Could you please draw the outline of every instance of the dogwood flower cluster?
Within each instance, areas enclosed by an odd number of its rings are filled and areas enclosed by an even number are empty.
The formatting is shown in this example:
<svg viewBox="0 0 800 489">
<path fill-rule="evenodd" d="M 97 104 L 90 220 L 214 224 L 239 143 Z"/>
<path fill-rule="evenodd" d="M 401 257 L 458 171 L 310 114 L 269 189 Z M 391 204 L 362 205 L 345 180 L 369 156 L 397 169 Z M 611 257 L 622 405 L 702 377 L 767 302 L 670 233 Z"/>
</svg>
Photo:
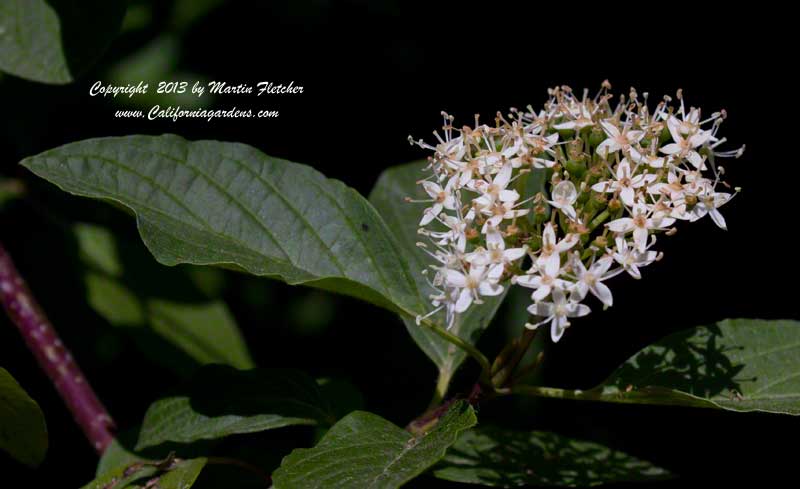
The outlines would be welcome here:
<svg viewBox="0 0 800 489">
<path fill-rule="evenodd" d="M 542 109 L 511 110 L 508 115 L 497 114 L 492 125 L 481 123 L 477 115 L 473 126 L 454 127 L 454 118 L 444 112 L 443 134 L 435 133 L 436 143 L 408 140 L 433 153 L 426 168 L 428 176 L 420 181 L 420 198 L 406 200 L 428 204 L 422 212 L 419 233 L 428 239 L 417 244 L 431 256 L 430 276 L 432 311 L 422 318 L 443 312 L 448 327 L 453 327 L 459 316 L 487 297 L 500 295 L 509 283 L 531 289 L 530 330 L 549 323 L 553 341 L 559 341 L 572 319 L 588 315 L 592 309 L 585 303 L 591 295 L 603 308 L 613 305 L 613 295 L 606 282 L 620 273 L 641 279 L 641 269 L 663 257 L 654 249 L 659 233 L 672 234 L 677 221 L 696 221 L 708 215 L 719 228 L 727 228 L 720 210 L 735 194 L 722 179 L 725 169 L 714 161 L 719 157 L 740 157 L 745 147 L 732 151 L 717 150 L 726 140 L 717 135 L 726 111 L 714 112 L 704 119 L 699 108 L 687 108 L 680 90 L 674 100 L 667 95 L 651 108 L 646 92 L 640 97 L 634 89 L 615 100 L 607 81 L 593 98 L 585 89 L 580 97 L 565 85 L 549 90 L 549 99 Z"/>
</svg>

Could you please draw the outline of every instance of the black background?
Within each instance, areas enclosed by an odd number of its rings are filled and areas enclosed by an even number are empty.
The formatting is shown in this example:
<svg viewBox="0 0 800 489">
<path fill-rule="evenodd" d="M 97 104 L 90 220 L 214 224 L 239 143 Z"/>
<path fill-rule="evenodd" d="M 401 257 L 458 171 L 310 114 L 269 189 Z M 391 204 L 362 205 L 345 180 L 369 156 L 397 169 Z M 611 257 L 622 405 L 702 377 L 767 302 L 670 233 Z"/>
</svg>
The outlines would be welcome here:
<svg viewBox="0 0 800 489">
<path fill-rule="evenodd" d="M 722 130 L 734 146 L 748 144 L 743 158 L 727 163 L 728 180 L 744 191 L 723 209 L 730 231 L 721 231 L 707 218 L 660 242 L 666 259 L 646 269 L 641 282 L 620 278 L 613 282 L 615 306 L 576 323 L 555 348 L 549 348 L 543 377 L 549 385 L 582 388 L 596 384 L 633 352 L 670 332 L 731 317 L 799 319 L 796 294 L 797 125 L 792 34 L 781 12 L 727 10 L 704 14 L 689 4 L 613 4 L 541 3 L 416 6 L 404 2 L 230 1 L 195 23 L 184 34 L 177 70 L 233 83 L 266 80 L 304 85 L 303 95 L 263 98 L 228 96 L 215 104 L 281 110 L 274 120 L 157 121 L 114 119 L 115 102 L 87 96 L 89 87 L 110 66 L 169 28 L 172 2 L 152 2 L 152 24 L 118 38 L 99 65 L 73 85 L 57 88 L 5 77 L 0 84 L 3 115 L 0 136 L 0 174 L 25 179 L 30 196 L 0 213 L 0 237 L 121 427 L 135 426 L 150 403 L 178 381 L 147 361 L 87 306 L 74 247 L 63 226 L 75 220 L 102 223 L 138 250 L 142 248 L 132 220 L 104 205 L 66 196 L 15 165 L 22 158 L 70 141 L 109 135 L 178 133 L 190 139 L 214 139 L 246 142 L 272 155 L 308 164 L 366 194 L 384 168 L 428 156 L 406 142 L 406 135 L 426 138 L 441 125 L 440 109 L 469 124 L 475 112 L 490 118 L 497 110 L 543 104 L 547 87 L 563 84 L 594 90 L 607 78 L 619 94 L 632 85 L 657 97 L 683 87 L 687 102 L 709 112 L 723 108 L 730 114 Z M 356 301 L 226 273 L 224 292 L 260 367 L 288 366 L 352 380 L 366 396 L 366 408 L 402 425 L 424 409 L 433 387 L 436 372 L 393 315 Z M 506 402 L 481 406 L 480 420 L 527 428 L 546 429 L 607 443 L 676 472 L 682 479 L 653 485 L 677 488 L 689 483 L 728 484 L 749 477 L 774 482 L 794 475 L 800 422 L 792 417 L 544 400 L 533 407 Z M 9 370 L 44 407 L 52 445 L 43 470 L 26 470 L 0 456 L 1 486 L 20 474 L 28 487 L 77 487 L 92 478 L 96 458 L 6 319 L 0 317 L 0 364 Z M 298 333 L 298 309 L 331 307 L 330 319 L 315 333 Z M 288 430 L 270 435 L 297 445 L 310 443 L 307 431 Z M 477 372 L 468 363 L 457 377 L 454 390 L 467 388 Z M 494 354 L 503 337 L 491 328 L 479 346 Z M 444 483 L 423 478 L 409 485 L 413 487 Z"/>
</svg>

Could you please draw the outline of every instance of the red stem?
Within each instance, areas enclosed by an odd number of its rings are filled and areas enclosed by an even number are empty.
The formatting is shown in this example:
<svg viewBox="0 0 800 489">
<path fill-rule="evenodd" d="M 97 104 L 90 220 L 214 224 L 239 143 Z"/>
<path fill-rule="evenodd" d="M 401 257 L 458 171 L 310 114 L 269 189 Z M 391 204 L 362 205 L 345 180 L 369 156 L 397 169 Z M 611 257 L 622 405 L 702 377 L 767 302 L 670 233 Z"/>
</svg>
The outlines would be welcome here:
<svg viewBox="0 0 800 489">
<path fill-rule="evenodd" d="M 67 348 L 63 344 L 58 335 L 31 293 L 25 282 L 16 269 L 8 253 L 0 242 L 0 299 L 7 313 L 22 335 L 28 347 L 61 396 L 74 418 L 98 453 L 102 454 L 113 439 L 114 422 L 99 400 Z"/>
</svg>

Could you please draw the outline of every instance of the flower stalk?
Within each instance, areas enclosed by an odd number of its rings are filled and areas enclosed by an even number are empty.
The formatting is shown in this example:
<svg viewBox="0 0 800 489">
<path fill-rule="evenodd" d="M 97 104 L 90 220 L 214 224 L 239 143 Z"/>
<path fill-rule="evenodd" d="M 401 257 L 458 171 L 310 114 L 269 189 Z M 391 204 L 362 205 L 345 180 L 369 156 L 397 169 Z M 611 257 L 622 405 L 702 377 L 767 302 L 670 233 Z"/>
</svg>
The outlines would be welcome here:
<svg viewBox="0 0 800 489">
<path fill-rule="evenodd" d="M 6 312 L 21 334 L 26 344 L 35 357 L 38 363 L 53 384 L 77 423 L 98 453 L 102 454 L 113 439 L 114 422 L 98 398 L 69 351 L 62 342 L 52 325 L 36 301 L 24 280 L 15 267 L 9 254 L 0 242 L 0 299 Z"/>
</svg>

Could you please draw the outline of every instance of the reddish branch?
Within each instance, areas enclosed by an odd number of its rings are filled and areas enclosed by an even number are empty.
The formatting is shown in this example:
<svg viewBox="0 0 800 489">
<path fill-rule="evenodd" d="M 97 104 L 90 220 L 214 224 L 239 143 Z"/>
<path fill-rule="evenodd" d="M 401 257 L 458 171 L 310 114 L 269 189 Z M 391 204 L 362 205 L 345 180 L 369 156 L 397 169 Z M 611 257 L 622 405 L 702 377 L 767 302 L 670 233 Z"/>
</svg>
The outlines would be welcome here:
<svg viewBox="0 0 800 489">
<path fill-rule="evenodd" d="M 0 242 L 0 299 L 7 313 L 22 335 L 28 347 L 36 358 L 39 364 L 54 385 L 76 421 L 96 450 L 102 454 L 113 439 L 114 422 L 97 397 L 70 353 L 59 338 L 52 325 L 36 302 L 25 282 L 16 269 L 8 253 Z"/>
<path fill-rule="evenodd" d="M 435 425 L 442 416 L 447 413 L 452 405 L 459 400 L 466 400 L 470 405 L 475 406 L 487 396 L 480 384 L 475 382 L 468 396 L 458 395 L 444 402 L 436 408 L 429 410 L 425 413 L 412 421 L 406 426 L 406 430 L 415 435 L 421 434 L 426 432 Z"/>
</svg>

